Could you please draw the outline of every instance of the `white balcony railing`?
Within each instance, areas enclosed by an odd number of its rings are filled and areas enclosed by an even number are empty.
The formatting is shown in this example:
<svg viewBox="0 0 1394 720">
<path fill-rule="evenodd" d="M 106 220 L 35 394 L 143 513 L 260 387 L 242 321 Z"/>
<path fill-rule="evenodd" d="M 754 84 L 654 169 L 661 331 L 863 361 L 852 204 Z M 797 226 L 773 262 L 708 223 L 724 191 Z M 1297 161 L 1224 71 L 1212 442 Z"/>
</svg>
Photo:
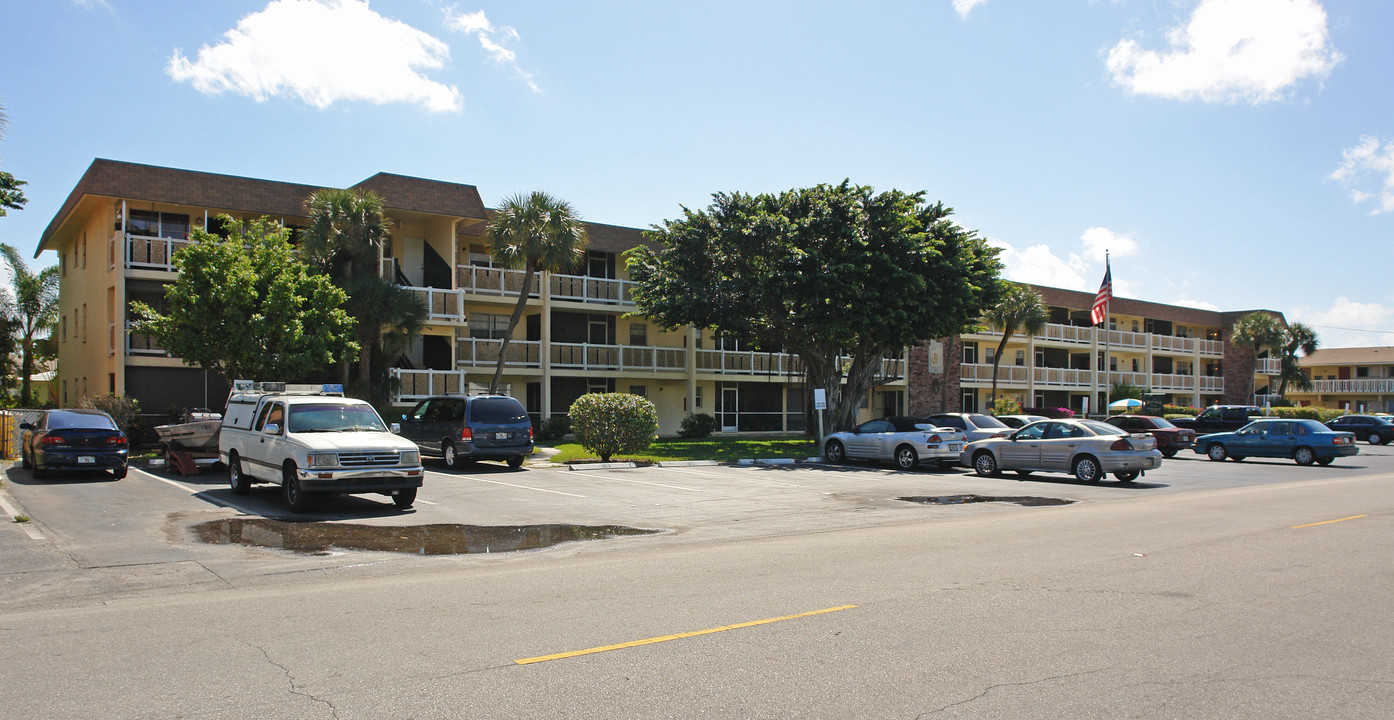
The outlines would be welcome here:
<svg viewBox="0 0 1394 720">
<path fill-rule="evenodd" d="M 686 351 L 681 348 L 660 348 L 656 347 L 592 344 L 552 343 L 550 347 L 550 360 L 553 368 L 564 369 L 666 372 L 684 372 L 686 368 Z"/>
<path fill-rule="evenodd" d="M 427 309 L 427 322 L 436 323 L 462 323 L 466 321 L 466 314 L 464 308 L 464 292 L 459 290 L 424 287 L 406 287 L 414 293 Z"/>
<path fill-rule="evenodd" d="M 1024 366 L 1001 364 L 998 369 L 997 383 L 999 387 L 1006 386 L 1025 386 L 1029 383 L 1031 369 Z M 992 380 L 992 364 L 972 364 L 966 363 L 961 365 L 961 381 L 968 382 L 981 382 L 990 384 Z"/>
<path fill-rule="evenodd" d="M 135 269 L 142 269 L 172 272 L 176 270 L 173 261 L 174 254 L 191 243 L 187 238 L 167 238 L 126 234 L 126 250 L 125 267 Z"/>
<path fill-rule="evenodd" d="M 1198 389 L 1202 392 L 1224 392 L 1224 384 L 1223 377 L 1219 376 L 1200 376 L 1198 379 L 1200 385 Z"/>
<path fill-rule="evenodd" d="M 1355 379 L 1319 380 L 1314 380 L 1312 392 L 1320 394 L 1383 394 L 1394 393 L 1394 378 L 1353 378 Z"/>
<path fill-rule="evenodd" d="M 1091 371 L 1079 369 L 1038 367 L 1033 369 L 1034 381 L 1037 386 L 1092 387 Z"/>
<path fill-rule="evenodd" d="M 1198 340 L 1199 346 L 1199 351 L 1201 355 L 1214 356 L 1218 357 L 1223 355 L 1223 342 L 1216 340 Z"/>
<path fill-rule="evenodd" d="M 1051 323 L 1046 325 L 1045 332 L 1037 337 L 1047 340 L 1079 344 L 1090 344 L 1093 340 L 1094 328 Z"/>
<path fill-rule="evenodd" d="M 502 341 L 498 339 L 465 338 L 456 339 L 456 366 L 475 368 L 496 366 Z M 533 369 L 541 367 L 540 349 L 542 344 L 537 341 L 511 340 L 506 351 L 505 368 L 528 368 Z"/>
<path fill-rule="evenodd" d="M 1125 331 L 1113 330 L 1108 333 L 1107 344 L 1114 348 L 1132 348 L 1141 349 L 1147 347 L 1149 334 Z"/>
<path fill-rule="evenodd" d="M 129 356 L 166 356 L 166 351 L 155 342 L 154 338 L 146 335 L 131 332 L 131 322 L 126 322 L 125 327 L 125 354 Z"/>
<path fill-rule="evenodd" d="M 470 294 L 475 294 L 505 296 L 509 295 L 516 296 L 522 287 L 525 274 L 524 270 L 509 270 L 468 265 L 459 265 L 457 269 L 457 284 L 460 290 Z M 529 294 L 536 296 L 538 289 L 538 275 L 534 275 Z"/>
<path fill-rule="evenodd" d="M 1197 386 L 1197 379 L 1194 375 L 1180 374 L 1170 374 L 1156 373 L 1151 376 L 1150 391 L 1194 391 Z"/>
<path fill-rule="evenodd" d="M 1197 340 L 1193 338 L 1180 337 L 1161 335 L 1151 335 L 1153 349 L 1159 351 L 1186 354 L 1191 354 L 1197 351 Z"/>
<path fill-rule="evenodd" d="M 1260 375 L 1277 375 L 1281 373 L 1281 358 L 1260 358 L 1256 360 L 1255 374 Z"/>
<path fill-rule="evenodd" d="M 588 303 L 617 304 L 633 304 L 632 291 L 636 284 L 633 281 L 561 274 L 551 274 L 550 279 L 550 291 L 552 299 Z"/>
<path fill-rule="evenodd" d="M 1108 382 L 1112 384 L 1123 384 L 1146 388 L 1150 386 L 1149 373 L 1138 372 L 1118 371 L 1115 370 L 1108 373 Z"/>
<path fill-rule="evenodd" d="M 400 401 L 416 401 L 432 395 L 463 394 L 467 392 L 468 387 L 464 370 L 402 369 L 392 368 L 391 375 L 399 384 L 395 400 Z"/>
</svg>

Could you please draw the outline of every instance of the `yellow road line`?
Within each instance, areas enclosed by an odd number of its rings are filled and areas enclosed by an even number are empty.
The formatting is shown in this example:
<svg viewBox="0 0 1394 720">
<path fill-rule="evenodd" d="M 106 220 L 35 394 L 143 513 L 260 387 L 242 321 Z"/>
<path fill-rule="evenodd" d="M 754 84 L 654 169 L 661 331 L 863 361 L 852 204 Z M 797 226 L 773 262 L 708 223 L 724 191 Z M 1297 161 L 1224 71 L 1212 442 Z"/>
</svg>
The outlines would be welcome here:
<svg viewBox="0 0 1394 720">
<path fill-rule="evenodd" d="M 515 660 L 515 664 L 523 665 L 641 646 L 755 626 L 856 608 L 857 605 L 845 605 L 790 615 L 746 622 L 691 632 L 686 632 L 579 650 Z"/>
<path fill-rule="evenodd" d="M 1299 529 L 1335 523 L 1367 517 L 1367 514 L 1361 514 L 1342 518 L 1312 523 L 1290 527 L 1290 529 Z"/>
</svg>

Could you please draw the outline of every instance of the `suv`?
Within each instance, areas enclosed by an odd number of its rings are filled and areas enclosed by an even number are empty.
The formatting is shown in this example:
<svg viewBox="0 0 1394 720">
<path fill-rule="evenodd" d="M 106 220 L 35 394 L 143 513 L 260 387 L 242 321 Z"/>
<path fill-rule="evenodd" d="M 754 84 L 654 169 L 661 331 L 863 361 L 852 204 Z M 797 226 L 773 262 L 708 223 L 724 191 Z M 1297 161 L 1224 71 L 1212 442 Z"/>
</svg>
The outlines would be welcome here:
<svg viewBox="0 0 1394 720">
<path fill-rule="evenodd" d="M 1171 421 L 1176 427 L 1194 430 L 1197 435 L 1219 432 L 1231 432 L 1243 427 L 1253 420 L 1265 416 L 1264 409 L 1256 406 L 1234 405 L 1216 405 L 1207 408 L 1194 418 L 1178 418 Z"/>
<path fill-rule="evenodd" d="M 402 416 L 400 427 L 402 436 L 416 443 L 423 455 L 442 458 L 446 467 L 454 469 L 465 463 L 472 463 L 480 459 L 505 459 L 510 468 L 518 468 L 534 449 L 533 429 L 524 406 L 515 398 L 504 395 L 453 395 L 430 397 L 419 402 L 411 412 Z"/>
</svg>

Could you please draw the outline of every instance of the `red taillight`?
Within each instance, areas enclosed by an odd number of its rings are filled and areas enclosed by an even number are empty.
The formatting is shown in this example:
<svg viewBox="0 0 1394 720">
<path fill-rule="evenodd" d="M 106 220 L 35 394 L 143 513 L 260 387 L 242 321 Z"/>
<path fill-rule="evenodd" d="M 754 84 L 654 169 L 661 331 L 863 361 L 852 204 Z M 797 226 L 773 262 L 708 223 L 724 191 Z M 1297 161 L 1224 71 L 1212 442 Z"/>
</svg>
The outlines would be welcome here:
<svg viewBox="0 0 1394 720">
<path fill-rule="evenodd" d="M 926 437 L 926 443 L 938 443 L 942 441 L 942 439 L 938 434 Z"/>
<path fill-rule="evenodd" d="M 529 441 L 530 443 L 534 442 L 534 434 L 533 429 L 530 425 L 529 428 Z"/>
<path fill-rule="evenodd" d="M 39 441 L 43 444 L 48 445 L 64 444 L 68 441 L 64 437 L 56 435 L 46 435 Z"/>
<path fill-rule="evenodd" d="M 1111 450 L 1116 451 L 1125 451 L 1132 450 L 1133 448 L 1130 442 L 1125 438 L 1120 438 L 1113 443 L 1110 447 Z"/>
<path fill-rule="evenodd" d="M 106 444 L 111 445 L 125 446 L 128 442 L 126 436 L 113 436 L 106 439 Z"/>
<path fill-rule="evenodd" d="M 460 440 L 465 441 L 472 441 L 472 430 L 468 427 L 462 427 L 460 435 Z"/>
</svg>

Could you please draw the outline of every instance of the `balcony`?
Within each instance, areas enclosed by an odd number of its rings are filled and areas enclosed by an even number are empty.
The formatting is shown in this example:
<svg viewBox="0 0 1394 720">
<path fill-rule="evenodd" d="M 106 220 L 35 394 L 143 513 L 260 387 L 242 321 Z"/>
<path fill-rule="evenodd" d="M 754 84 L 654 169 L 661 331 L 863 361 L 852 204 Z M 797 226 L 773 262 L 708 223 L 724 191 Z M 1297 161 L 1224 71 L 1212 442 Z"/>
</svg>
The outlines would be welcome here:
<svg viewBox="0 0 1394 720">
<path fill-rule="evenodd" d="M 496 367 L 502 342 L 498 339 L 465 338 L 456 338 L 456 365 L 461 368 Z M 541 368 L 540 349 L 542 344 L 537 341 L 510 340 L 506 355 L 505 368 L 523 368 L 536 369 Z"/>
<path fill-rule="evenodd" d="M 173 255 L 191 243 L 187 238 L 167 238 L 126 234 L 126 251 L 125 264 L 126 268 L 173 272 L 177 271 L 173 261 Z"/>
<path fill-rule="evenodd" d="M 404 288 L 413 293 L 427 309 L 427 323 L 464 323 L 466 319 L 466 314 L 464 310 L 464 293 L 458 290 L 424 287 L 408 287 Z"/>
<path fill-rule="evenodd" d="M 1281 358 L 1260 358 L 1256 360 L 1255 375 L 1277 375 L 1281 374 Z"/>
<path fill-rule="evenodd" d="M 1045 340 L 1087 345 L 1092 344 L 1095 328 L 1051 323 L 1046 325 L 1045 332 L 1036 337 Z"/>
<path fill-rule="evenodd" d="M 131 332 L 131 323 L 127 322 L 125 326 L 126 333 L 125 354 L 129 356 L 149 356 L 162 357 L 168 354 L 163 348 L 156 344 L 154 338 L 146 335 Z"/>
<path fill-rule="evenodd" d="M 998 374 L 998 386 L 1024 390 L 1028 385 L 1028 377 L 1033 379 L 1036 388 L 1050 387 L 1095 390 L 1091 370 L 1081 369 L 1040 367 L 1030 368 L 1013 365 L 1001 365 Z M 1206 376 L 1198 377 L 1183 374 L 1143 373 L 1112 371 L 1107 373 L 1108 383 L 1123 383 L 1145 388 L 1155 392 L 1182 391 L 1223 392 L 1223 378 Z M 960 364 L 961 382 L 974 387 L 990 386 L 992 368 L 990 364 L 966 364 Z M 1104 384 L 1104 374 L 1100 372 L 1100 385 Z"/>
<path fill-rule="evenodd" d="M 632 281 L 553 273 L 549 275 L 549 293 L 553 300 L 593 304 L 618 305 L 633 305 L 632 292 L 636 284 Z M 516 296 L 522 287 L 525 272 L 521 270 L 511 270 L 464 265 L 457 266 L 457 283 L 460 290 L 470 294 L 496 296 Z M 540 277 L 535 275 L 529 295 L 537 296 Z"/>
<path fill-rule="evenodd" d="M 550 347 L 550 362 L 554 369 L 566 369 L 650 372 L 686 372 L 686 350 L 682 348 L 589 344 L 552 343 Z"/>
<path fill-rule="evenodd" d="M 1310 392 L 1320 394 L 1387 394 L 1394 393 L 1394 378 L 1356 378 L 1340 380 L 1313 380 L 1313 388 Z"/>
</svg>

